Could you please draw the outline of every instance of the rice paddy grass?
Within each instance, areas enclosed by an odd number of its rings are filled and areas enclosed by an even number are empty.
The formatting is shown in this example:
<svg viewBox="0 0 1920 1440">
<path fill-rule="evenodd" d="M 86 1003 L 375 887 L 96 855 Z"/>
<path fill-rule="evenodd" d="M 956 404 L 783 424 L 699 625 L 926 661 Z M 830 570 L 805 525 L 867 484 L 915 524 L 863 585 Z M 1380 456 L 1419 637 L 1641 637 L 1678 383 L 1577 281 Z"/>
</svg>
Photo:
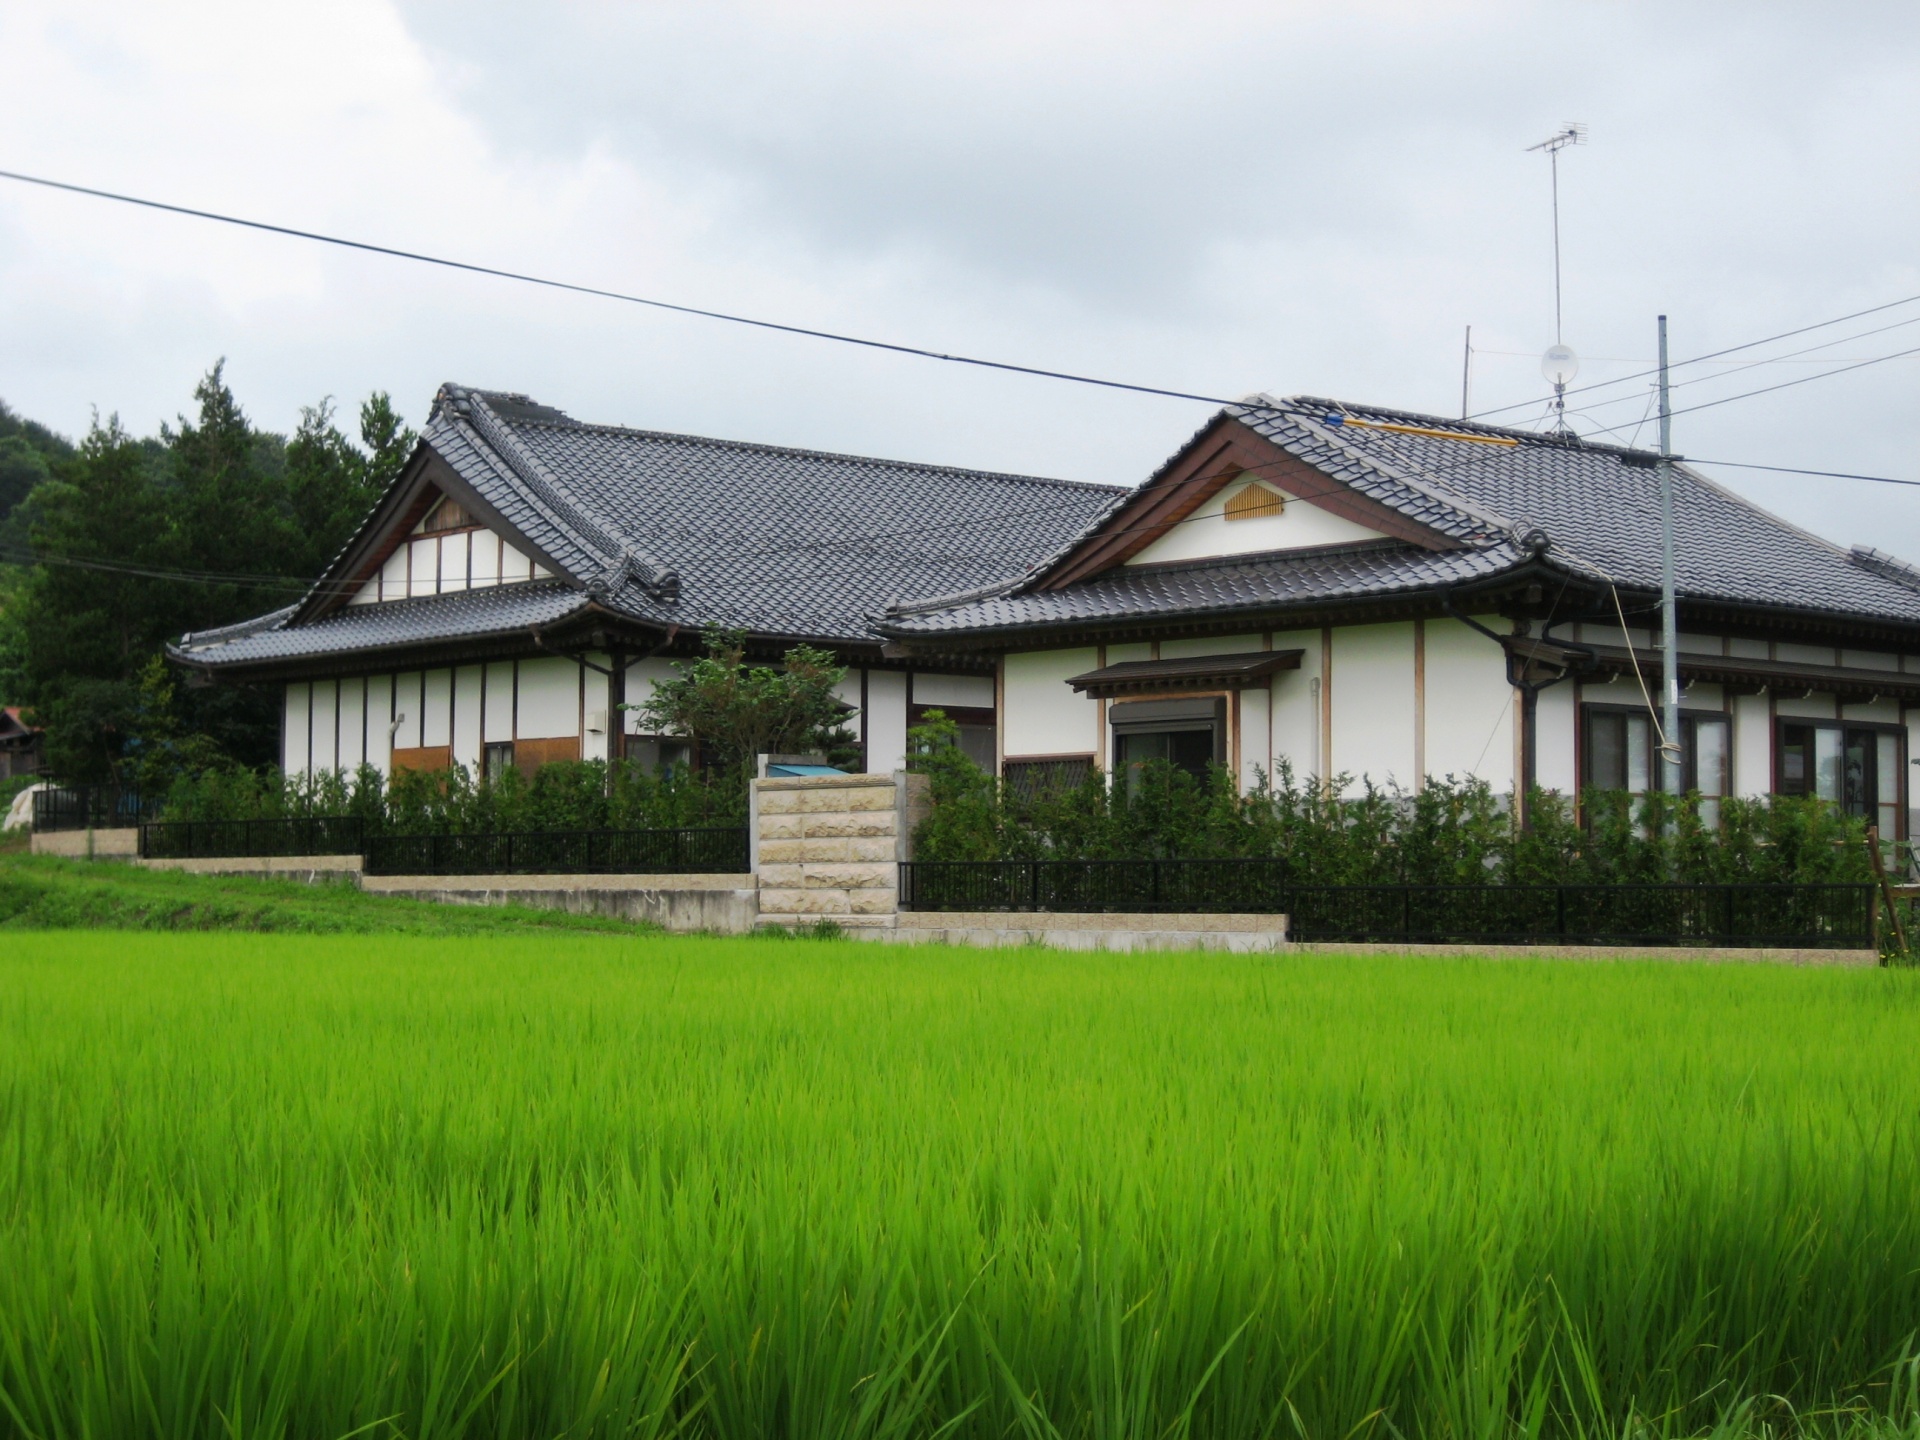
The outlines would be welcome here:
<svg viewBox="0 0 1920 1440">
<path fill-rule="evenodd" d="M 1101 956 L 666 937 L 165 934 L 86 931 L 0 937 L 0 1432 L 46 1437 L 490 1436 L 1460 1437 L 1920 1433 L 1919 976 L 1906 972 L 1339 957 Z"/>
</svg>

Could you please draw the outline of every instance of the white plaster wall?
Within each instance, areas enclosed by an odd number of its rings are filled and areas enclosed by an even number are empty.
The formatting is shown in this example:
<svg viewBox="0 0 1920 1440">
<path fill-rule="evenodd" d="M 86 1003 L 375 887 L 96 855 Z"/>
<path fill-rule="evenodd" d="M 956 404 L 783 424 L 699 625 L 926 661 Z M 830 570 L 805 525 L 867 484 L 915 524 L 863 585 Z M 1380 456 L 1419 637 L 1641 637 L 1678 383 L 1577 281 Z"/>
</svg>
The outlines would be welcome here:
<svg viewBox="0 0 1920 1440">
<path fill-rule="evenodd" d="M 481 755 L 481 720 L 483 667 L 475 665 L 457 667 L 453 673 L 451 728 L 452 760 L 474 770 L 479 766 Z"/>
<path fill-rule="evenodd" d="M 423 747 L 424 711 L 424 676 L 422 672 L 404 672 L 394 677 L 394 694 L 395 716 L 399 720 L 392 743 L 394 748 L 408 749 Z"/>
<path fill-rule="evenodd" d="M 1098 651 L 1087 648 L 1007 654 L 1004 661 L 1005 715 L 1004 755 L 1010 759 L 1029 756 L 1093 753 L 1097 751 L 1099 712 L 1097 702 L 1068 688 L 1066 678 L 1097 668 Z"/>
<path fill-rule="evenodd" d="M 631 662 L 627 668 L 626 701 L 629 706 L 642 706 L 651 699 L 655 685 L 678 678 L 671 661 L 657 657 Z M 642 719 L 636 710 L 628 709 L 621 723 L 626 734 L 640 734 L 653 733 L 650 724 Z M 857 704 L 858 682 L 855 673 L 849 676 L 855 686 L 853 703 Z"/>
<path fill-rule="evenodd" d="M 449 669 L 424 671 L 420 745 L 431 747 L 451 745 L 452 674 Z"/>
<path fill-rule="evenodd" d="M 905 672 L 876 670 L 869 671 L 867 685 L 868 709 L 867 713 L 866 768 L 870 773 L 888 773 L 904 767 L 906 761 L 908 677 Z"/>
<path fill-rule="evenodd" d="M 556 738 L 578 735 L 581 729 L 579 668 L 576 662 L 562 657 L 541 657 L 520 662 L 517 735 L 529 738 Z"/>
<path fill-rule="evenodd" d="M 492 662 L 485 667 L 482 724 L 483 728 L 482 739 L 488 743 L 511 741 L 514 737 L 514 661 Z"/>
<path fill-rule="evenodd" d="M 502 541 L 500 568 L 502 583 L 525 582 L 531 577 L 532 563 L 529 556 L 515 547 L 510 543 Z"/>
<path fill-rule="evenodd" d="M 1771 793 L 1773 781 L 1773 729 L 1767 698 L 1763 695 L 1739 695 L 1732 698 L 1732 773 L 1730 787 L 1735 796 L 1760 797 Z"/>
<path fill-rule="evenodd" d="M 1171 639 L 1161 642 L 1160 655 L 1161 659 L 1170 659 L 1247 653 L 1259 651 L 1263 648 L 1263 637 L 1258 633 L 1249 635 Z M 1110 653 L 1108 663 L 1114 663 Z"/>
<path fill-rule="evenodd" d="M 1842 649 L 1841 654 L 1841 664 L 1848 667 L 1896 671 L 1901 668 L 1901 658 L 1896 654 L 1858 650 Z"/>
<path fill-rule="evenodd" d="M 285 686 L 283 706 L 282 753 L 281 769 L 289 775 L 307 773 L 310 761 L 310 685 L 304 681 Z"/>
<path fill-rule="evenodd" d="M 313 704 L 312 709 L 310 750 L 312 772 L 319 773 L 335 769 L 337 765 L 338 685 L 336 681 L 317 681 L 312 683 Z"/>
<path fill-rule="evenodd" d="M 1146 641 L 1107 645 L 1105 652 L 1105 661 L 1108 665 L 1150 659 L 1153 653 L 1151 644 Z"/>
<path fill-rule="evenodd" d="M 1239 697 L 1240 739 L 1239 784 L 1244 792 L 1258 783 L 1261 773 L 1271 773 L 1269 727 L 1270 690 L 1264 688 L 1242 690 Z"/>
<path fill-rule="evenodd" d="M 1842 718 L 1881 724 L 1899 724 L 1902 718 L 1902 708 L 1897 700 L 1883 698 L 1870 702 L 1849 703 L 1840 707 Z"/>
<path fill-rule="evenodd" d="M 1414 627 L 1411 621 L 1390 624 L 1336 627 L 1332 632 L 1333 654 L 1331 681 L 1333 741 L 1328 773 L 1351 775 L 1356 793 L 1368 778 L 1378 787 L 1397 783 L 1410 791 L 1414 787 L 1415 715 L 1414 664 Z"/>
<path fill-rule="evenodd" d="M 1774 644 L 1775 658 L 1784 662 L 1831 666 L 1838 664 L 1838 652 L 1834 647 L 1782 641 Z"/>
<path fill-rule="evenodd" d="M 1754 659 L 1768 659 L 1770 648 L 1766 641 L 1744 637 L 1727 637 L 1727 655 L 1731 657 Z"/>
<path fill-rule="evenodd" d="M 1623 631 L 1617 622 L 1611 624 L 1583 623 L 1574 627 L 1575 639 L 1589 643 L 1619 646 L 1628 644 L 1641 648 L 1648 648 L 1653 642 L 1652 632 L 1644 626 L 1632 626 Z M 1504 623 L 1495 618 L 1481 617 L 1482 621 L 1497 631 L 1504 628 Z"/>
<path fill-rule="evenodd" d="M 445 593 L 469 589 L 470 532 L 461 531 L 440 536 L 440 592 Z"/>
<path fill-rule="evenodd" d="M 1571 682 L 1564 682 L 1537 693 L 1536 717 L 1535 781 L 1540 788 L 1569 796 L 1577 794 L 1579 787 L 1576 743 L 1577 713 L 1575 685 Z"/>
<path fill-rule="evenodd" d="M 1271 747 L 1267 765 L 1277 783 L 1282 759 L 1289 764 L 1296 784 L 1310 784 L 1321 778 L 1319 743 L 1320 713 L 1313 696 L 1313 682 L 1321 677 L 1322 631 L 1312 630 L 1276 633 L 1273 637 L 1274 650 L 1301 649 L 1301 669 L 1276 673 L 1270 685 Z"/>
<path fill-rule="evenodd" d="M 1225 502 L 1243 487 L 1238 481 L 1227 486 L 1185 520 L 1125 563 L 1145 564 L 1353 543 L 1382 538 L 1380 533 L 1297 498 L 1276 486 L 1268 486 L 1282 495 L 1285 505 L 1281 515 L 1234 521 L 1225 520 Z"/>
<path fill-rule="evenodd" d="M 355 677 L 339 681 L 338 769 L 350 772 L 356 770 L 365 760 L 368 721 L 366 711 L 366 695 L 367 683 L 365 677 Z"/>
<path fill-rule="evenodd" d="M 407 547 L 410 551 L 409 568 L 409 594 L 416 597 L 438 593 L 438 544 L 433 538 L 411 540 Z"/>
<path fill-rule="evenodd" d="M 378 675 L 367 678 L 367 698 L 366 761 L 384 776 L 391 772 L 391 752 L 390 729 L 393 713 L 393 676 Z"/>
<path fill-rule="evenodd" d="M 912 702 L 918 705 L 991 709 L 994 703 L 994 679 L 989 675 L 932 674 L 916 672 L 912 678 Z"/>
<path fill-rule="evenodd" d="M 472 586 L 497 585 L 500 579 L 501 538 L 491 530 L 473 531 L 470 538 L 469 578 Z"/>
<path fill-rule="evenodd" d="M 1909 712 L 1906 716 L 1908 769 L 1905 776 L 1909 808 L 1907 817 L 1908 823 L 1907 834 L 1909 839 L 1920 838 L 1920 798 L 1920 773 L 1916 772 L 1913 761 L 1920 756 L 1920 708 Z"/>
<path fill-rule="evenodd" d="M 1426 770 L 1433 777 L 1478 775 L 1497 792 L 1510 791 L 1513 785 L 1513 734 L 1514 692 L 1506 681 L 1504 652 L 1498 644 L 1457 620 L 1430 620 L 1426 626 Z M 1506 625 L 1495 616 L 1477 617 L 1496 633 Z M 1339 694 L 1339 667 L 1336 659 L 1335 694 Z M 1336 766 L 1346 764 L 1336 753 Z"/>
<path fill-rule="evenodd" d="M 609 677 L 603 673 L 611 657 L 595 652 L 589 658 L 603 669 L 583 668 L 581 679 L 583 683 L 581 731 L 581 754 L 583 759 L 607 759 L 610 753 L 609 735 L 616 719 L 609 710 L 610 686 Z M 591 728 L 597 721 L 598 729 Z"/>
<path fill-rule="evenodd" d="M 1775 700 L 1775 709 L 1778 716 L 1790 718 L 1839 719 L 1837 705 L 1833 696 L 1816 693 L 1810 696 L 1792 695 L 1778 695 Z"/>
</svg>

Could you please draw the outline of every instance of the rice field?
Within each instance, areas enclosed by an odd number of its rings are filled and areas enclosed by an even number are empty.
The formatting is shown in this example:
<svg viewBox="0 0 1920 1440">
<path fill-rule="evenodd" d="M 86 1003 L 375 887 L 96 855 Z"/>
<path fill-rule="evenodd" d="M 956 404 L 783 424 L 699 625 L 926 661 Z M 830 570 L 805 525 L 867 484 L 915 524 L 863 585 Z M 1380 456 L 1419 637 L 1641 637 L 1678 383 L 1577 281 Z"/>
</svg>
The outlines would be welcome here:
<svg viewBox="0 0 1920 1440">
<path fill-rule="evenodd" d="M 845 943 L 576 935 L 331 936 L 11 932 L 0 951 L 0 1433 L 48 1437 L 642 1436 L 791 1437 L 1599 1437 L 1707 1433 L 1920 1433 L 1920 974 L 1770 968 L 912 950 Z"/>
</svg>

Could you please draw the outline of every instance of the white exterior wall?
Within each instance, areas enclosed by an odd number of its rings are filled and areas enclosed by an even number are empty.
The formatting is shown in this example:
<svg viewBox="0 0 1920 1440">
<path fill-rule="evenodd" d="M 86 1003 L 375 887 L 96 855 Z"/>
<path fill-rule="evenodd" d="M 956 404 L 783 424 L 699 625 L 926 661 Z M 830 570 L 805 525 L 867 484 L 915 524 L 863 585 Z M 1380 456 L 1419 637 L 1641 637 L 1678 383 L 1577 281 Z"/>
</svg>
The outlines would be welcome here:
<svg viewBox="0 0 1920 1440">
<path fill-rule="evenodd" d="M 941 674 L 915 672 L 912 677 L 911 698 L 913 704 L 927 706 L 990 709 L 994 706 L 994 681 L 992 676 Z"/>
<path fill-rule="evenodd" d="M 365 761 L 368 724 L 366 709 L 367 680 L 363 677 L 355 677 L 339 681 L 338 712 L 337 766 L 344 771 L 355 771 Z"/>
<path fill-rule="evenodd" d="M 310 720 L 311 686 L 305 682 L 287 684 L 284 691 L 281 759 L 281 769 L 288 774 L 305 773 L 310 766 Z"/>
<path fill-rule="evenodd" d="M 313 705 L 310 726 L 310 769 L 315 772 L 331 770 L 337 767 L 338 703 L 338 682 L 329 680 L 312 682 Z"/>
<path fill-rule="evenodd" d="M 449 669 L 426 670 L 424 676 L 420 744 L 429 747 L 449 746 L 452 742 L 452 702 L 453 696 L 452 673 Z"/>
<path fill-rule="evenodd" d="M 1434 778 L 1480 776 L 1497 792 L 1511 791 L 1514 780 L 1514 742 L 1515 692 L 1507 682 L 1504 650 L 1492 640 L 1454 619 L 1433 619 L 1425 623 L 1425 770 Z M 1478 618 L 1496 632 L 1505 623 L 1492 616 Z M 1335 756 L 1337 768 L 1353 768 L 1351 761 Z M 1336 696 L 1341 682 L 1336 660 L 1334 683 Z"/>
<path fill-rule="evenodd" d="M 1358 793 L 1369 779 L 1377 788 L 1397 785 L 1411 792 L 1416 786 L 1416 718 L 1414 632 L 1412 621 L 1389 624 L 1337 627 L 1332 630 L 1332 662 L 1330 683 L 1332 746 L 1327 773 L 1350 775 L 1352 793 Z"/>
<path fill-rule="evenodd" d="M 867 673 L 866 768 L 870 773 L 888 773 L 904 767 L 906 762 L 908 677 L 905 672 L 872 670 Z"/>
<path fill-rule="evenodd" d="M 1536 702 L 1535 783 L 1541 789 L 1571 797 L 1579 792 L 1577 737 L 1578 716 L 1576 683 L 1567 680 L 1538 692 Z"/>
<path fill-rule="evenodd" d="M 1004 710 L 1001 741 L 1003 755 L 1010 760 L 1028 756 L 1098 754 L 1100 707 L 1096 701 L 1072 691 L 1065 683 L 1067 677 L 1097 668 L 1098 652 L 1092 648 L 1008 654 L 1003 663 Z"/>
<path fill-rule="evenodd" d="M 1273 649 L 1303 651 L 1299 670 L 1276 673 L 1268 689 L 1267 772 L 1277 780 L 1284 760 L 1297 784 L 1316 783 L 1323 778 L 1321 750 L 1321 709 L 1316 688 L 1322 679 L 1322 630 L 1316 629 L 1274 633 Z"/>
<path fill-rule="evenodd" d="M 394 695 L 395 717 L 398 722 L 394 729 L 393 747 L 397 749 L 418 748 L 424 744 L 424 673 L 419 671 L 410 671 L 396 676 L 394 680 Z"/>
<path fill-rule="evenodd" d="M 394 712 L 394 677 L 385 674 L 369 677 L 366 682 L 366 762 L 384 776 L 391 774 L 391 724 Z"/>
<path fill-rule="evenodd" d="M 1729 788 L 1734 795 L 1752 798 L 1765 796 L 1771 792 L 1773 784 L 1773 727 L 1770 709 L 1766 695 L 1733 696 L 1730 711 L 1732 717 L 1731 774 Z"/>
<path fill-rule="evenodd" d="M 450 725 L 452 760 L 473 770 L 478 768 L 481 757 L 481 736 L 483 677 L 483 666 L 467 665 L 456 668 L 453 673 Z"/>
<path fill-rule="evenodd" d="M 491 663 L 485 666 L 482 699 L 482 741 L 488 743 L 511 741 L 515 735 L 515 664 L 509 661 Z"/>
<path fill-rule="evenodd" d="M 556 738 L 578 735 L 581 730 L 579 665 L 572 660 L 556 656 L 520 661 L 519 666 L 519 683 L 517 736 L 530 738 Z"/>
<path fill-rule="evenodd" d="M 609 735 L 615 719 L 610 709 L 610 678 L 604 671 L 610 660 L 609 656 L 597 653 L 588 657 L 602 669 L 581 666 L 581 759 L 607 760 L 610 753 Z"/>
</svg>

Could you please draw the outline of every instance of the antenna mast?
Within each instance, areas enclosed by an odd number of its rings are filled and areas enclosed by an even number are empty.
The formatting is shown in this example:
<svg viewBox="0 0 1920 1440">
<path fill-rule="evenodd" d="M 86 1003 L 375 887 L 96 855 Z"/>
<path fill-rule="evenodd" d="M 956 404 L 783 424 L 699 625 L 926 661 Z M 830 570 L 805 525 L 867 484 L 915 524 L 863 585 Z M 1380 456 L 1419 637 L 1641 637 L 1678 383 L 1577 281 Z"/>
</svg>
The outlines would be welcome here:
<svg viewBox="0 0 1920 1440">
<path fill-rule="evenodd" d="M 1578 374 L 1578 357 L 1562 340 L 1562 292 L 1559 218 L 1558 213 L 1558 155 L 1563 149 L 1586 143 L 1587 127 L 1581 122 L 1565 122 L 1560 130 L 1541 143 L 1528 148 L 1528 153 L 1544 152 L 1549 156 L 1551 180 L 1555 327 L 1554 342 L 1543 359 L 1542 373 L 1554 386 L 1554 433 L 1571 433 L 1566 421 L 1564 400 L 1566 385 Z"/>
</svg>

